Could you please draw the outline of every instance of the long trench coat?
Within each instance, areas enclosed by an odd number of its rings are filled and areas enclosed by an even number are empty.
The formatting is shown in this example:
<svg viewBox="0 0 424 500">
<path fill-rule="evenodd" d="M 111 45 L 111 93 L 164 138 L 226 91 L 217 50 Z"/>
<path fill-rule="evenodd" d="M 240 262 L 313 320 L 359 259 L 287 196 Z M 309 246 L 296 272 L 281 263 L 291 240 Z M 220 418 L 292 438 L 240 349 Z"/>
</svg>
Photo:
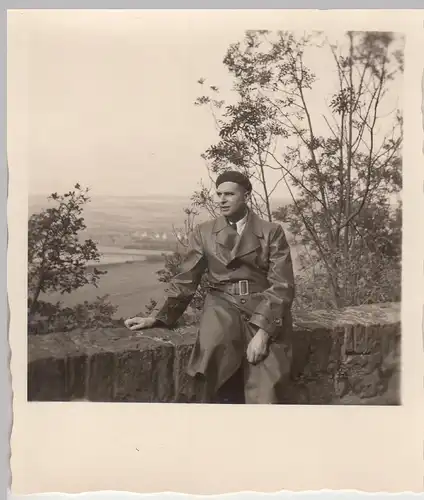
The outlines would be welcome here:
<svg viewBox="0 0 424 500">
<path fill-rule="evenodd" d="M 193 377 L 203 376 L 209 388 L 209 399 L 213 402 L 214 394 L 237 372 L 241 370 L 243 375 L 245 402 L 279 404 L 290 373 L 292 324 L 291 307 L 294 295 L 294 280 L 291 253 L 281 225 L 263 220 L 250 211 L 245 228 L 234 244 L 235 231 L 223 216 L 196 226 L 190 236 L 188 250 L 180 272 L 172 281 L 162 302 L 157 304 L 154 314 L 157 320 L 168 326 L 173 326 L 186 309 L 194 295 L 202 276 L 206 272 L 209 285 L 195 344 L 186 372 Z M 246 351 L 248 343 L 260 327 L 270 335 L 267 357 L 255 365 L 247 362 Z M 226 284 L 241 281 L 248 280 L 251 293 L 247 295 L 235 295 L 222 287 Z"/>
</svg>

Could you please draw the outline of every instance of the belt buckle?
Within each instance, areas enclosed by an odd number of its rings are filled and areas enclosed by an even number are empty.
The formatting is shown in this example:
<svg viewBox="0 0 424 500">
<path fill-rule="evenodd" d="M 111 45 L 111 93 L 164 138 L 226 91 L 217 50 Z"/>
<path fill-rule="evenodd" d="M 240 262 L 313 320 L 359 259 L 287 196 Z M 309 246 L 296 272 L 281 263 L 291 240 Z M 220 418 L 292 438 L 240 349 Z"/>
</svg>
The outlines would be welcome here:
<svg viewBox="0 0 424 500">
<path fill-rule="evenodd" d="M 249 281 L 247 280 L 240 280 L 238 283 L 238 287 L 239 295 L 242 296 L 249 295 Z M 242 290 L 242 284 L 246 285 L 245 286 L 245 294 Z"/>
</svg>

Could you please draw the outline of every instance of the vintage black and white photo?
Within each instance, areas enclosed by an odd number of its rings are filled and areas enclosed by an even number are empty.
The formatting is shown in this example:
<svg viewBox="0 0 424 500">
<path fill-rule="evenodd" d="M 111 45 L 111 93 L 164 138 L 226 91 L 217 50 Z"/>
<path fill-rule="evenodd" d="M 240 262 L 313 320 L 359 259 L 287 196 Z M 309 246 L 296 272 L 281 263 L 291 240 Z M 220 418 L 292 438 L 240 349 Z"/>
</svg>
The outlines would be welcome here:
<svg viewBox="0 0 424 500">
<path fill-rule="evenodd" d="M 172 37 L 140 25 L 136 15 L 123 24 L 100 20 L 95 31 L 86 29 L 83 15 L 32 24 L 25 112 L 28 124 L 28 326 L 27 401 L 63 401 L 169 403 L 349 405 L 401 405 L 400 376 L 401 363 L 402 185 L 404 34 L 392 31 L 360 31 L 334 27 L 330 30 L 266 29 L 248 24 L 241 31 L 222 27 L 219 33 L 192 30 Z"/>
</svg>

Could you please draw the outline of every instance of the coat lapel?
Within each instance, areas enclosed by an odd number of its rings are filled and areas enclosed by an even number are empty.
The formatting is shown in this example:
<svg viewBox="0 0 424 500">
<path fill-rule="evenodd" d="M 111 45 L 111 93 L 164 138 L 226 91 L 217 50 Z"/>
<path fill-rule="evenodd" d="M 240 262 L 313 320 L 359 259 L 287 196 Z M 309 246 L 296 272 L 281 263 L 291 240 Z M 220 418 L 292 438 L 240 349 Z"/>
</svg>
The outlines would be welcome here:
<svg viewBox="0 0 424 500">
<path fill-rule="evenodd" d="M 215 233 L 216 243 L 216 248 L 217 256 L 227 265 L 232 259 L 231 251 L 234 246 L 234 230 L 228 225 L 227 221 L 224 216 L 216 218 L 213 230 L 214 235 Z"/>
<path fill-rule="evenodd" d="M 221 216 L 216 219 L 213 229 L 216 239 L 216 246 L 217 254 L 223 261 L 227 265 L 237 258 L 239 258 L 254 251 L 261 246 L 259 241 L 263 236 L 260 218 L 255 214 L 250 212 L 243 232 L 233 248 L 233 230 L 228 224 L 224 216 Z"/>
<path fill-rule="evenodd" d="M 241 257 L 254 251 L 261 246 L 260 243 L 260 238 L 263 237 L 263 233 L 259 217 L 257 215 L 250 211 L 245 227 L 238 242 L 231 252 L 233 259 Z"/>
</svg>

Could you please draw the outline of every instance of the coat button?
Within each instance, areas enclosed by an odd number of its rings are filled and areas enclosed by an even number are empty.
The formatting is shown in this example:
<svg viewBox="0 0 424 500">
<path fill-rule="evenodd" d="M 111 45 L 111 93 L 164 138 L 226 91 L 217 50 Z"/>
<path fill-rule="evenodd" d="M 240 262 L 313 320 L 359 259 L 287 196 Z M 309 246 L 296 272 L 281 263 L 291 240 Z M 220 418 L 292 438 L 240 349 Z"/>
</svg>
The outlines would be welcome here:
<svg viewBox="0 0 424 500">
<path fill-rule="evenodd" d="M 240 299 L 240 301 L 243 305 L 244 304 L 246 303 L 246 299 Z"/>
</svg>

